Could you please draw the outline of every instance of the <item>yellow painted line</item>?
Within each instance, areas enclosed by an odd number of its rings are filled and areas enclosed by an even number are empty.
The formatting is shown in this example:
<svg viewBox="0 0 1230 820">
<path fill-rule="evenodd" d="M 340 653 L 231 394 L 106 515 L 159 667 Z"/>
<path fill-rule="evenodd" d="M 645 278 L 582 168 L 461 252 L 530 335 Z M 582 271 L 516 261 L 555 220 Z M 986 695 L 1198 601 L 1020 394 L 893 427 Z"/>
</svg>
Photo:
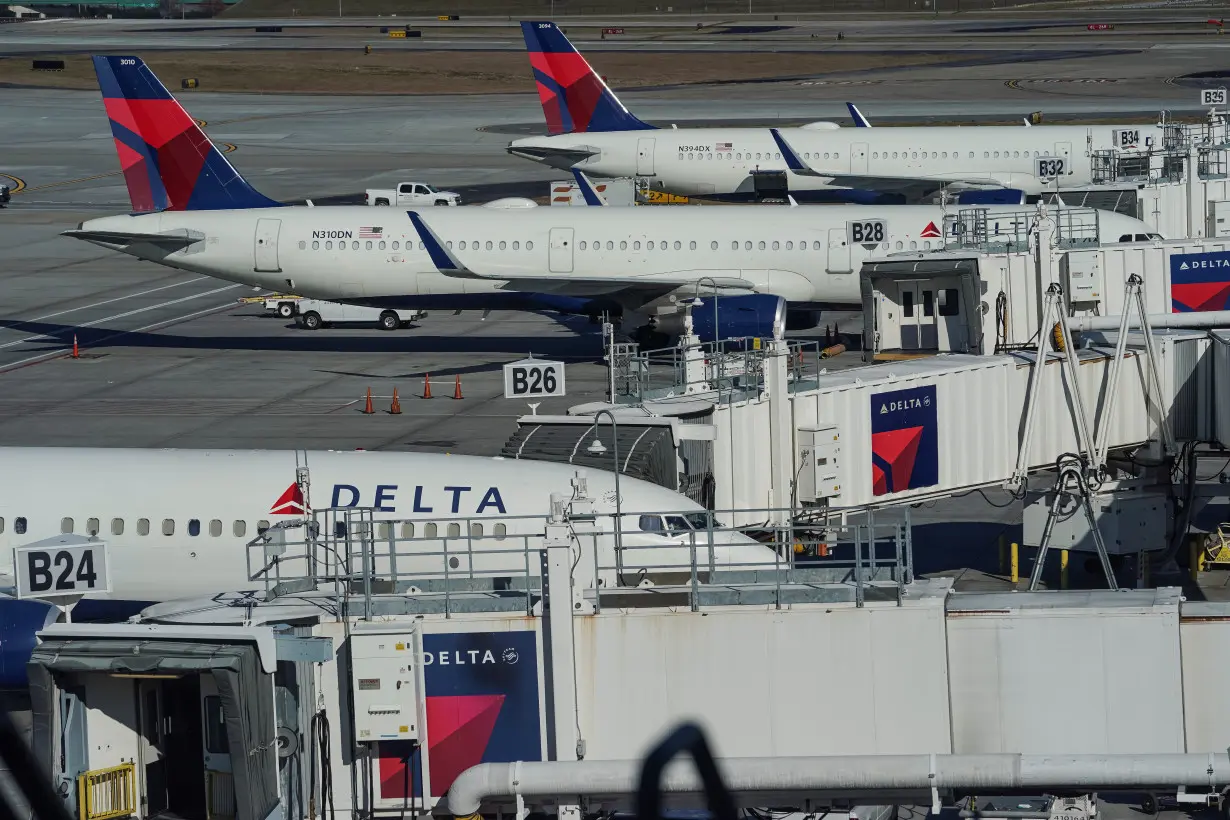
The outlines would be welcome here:
<svg viewBox="0 0 1230 820">
<path fill-rule="evenodd" d="M 10 194 L 18 194 L 27 188 L 25 181 L 20 178 L 10 175 L 0 173 L 0 177 L 7 179 L 13 182 L 15 187 L 10 190 Z"/>
<path fill-rule="evenodd" d="M 230 143 L 220 143 L 223 148 L 222 153 L 224 154 L 228 154 L 237 150 L 237 145 Z"/>
<path fill-rule="evenodd" d="M 31 192 L 38 191 L 59 187 L 116 176 L 123 172 L 117 170 L 112 172 L 91 176 L 57 182 L 49 183 L 26 189 Z"/>
<path fill-rule="evenodd" d="M 195 119 L 196 124 L 202 129 L 207 127 L 208 122 L 202 119 Z"/>
<path fill-rule="evenodd" d="M 1015 90 L 1021 90 L 1019 85 L 1021 81 L 1017 79 L 1005 81 L 1006 86 Z"/>
</svg>

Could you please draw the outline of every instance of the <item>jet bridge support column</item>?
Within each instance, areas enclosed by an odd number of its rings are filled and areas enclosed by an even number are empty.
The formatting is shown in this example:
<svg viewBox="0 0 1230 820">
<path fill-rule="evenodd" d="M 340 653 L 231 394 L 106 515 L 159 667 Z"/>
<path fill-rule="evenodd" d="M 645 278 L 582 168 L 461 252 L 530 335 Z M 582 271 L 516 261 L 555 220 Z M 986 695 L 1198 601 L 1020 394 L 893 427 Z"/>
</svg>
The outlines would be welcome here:
<svg viewBox="0 0 1230 820">
<path fill-rule="evenodd" d="M 767 343 L 768 347 L 764 361 L 764 388 L 767 395 L 769 408 L 770 474 L 771 479 L 768 504 L 771 509 L 769 519 L 772 524 L 785 526 L 792 515 L 793 499 L 792 484 L 795 472 L 794 457 L 794 428 L 789 398 L 788 369 L 789 348 L 787 342 L 781 339 L 775 339 Z"/>
<path fill-rule="evenodd" d="M 550 759 L 558 761 L 576 761 L 584 758 L 584 743 L 580 733 L 577 698 L 574 615 L 586 605 L 573 582 L 573 568 L 577 561 L 571 529 L 566 519 L 564 496 L 554 492 L 551 497 L 551 516 L 547 524 L 544 542 L 545 582 L 541 607 L 545 620 L 545 637 L 550 675 L 546 698 L 550 738 Z M 580 801 L 564 798 L 558 808 L 559 820 L 581 820 Z"/>
</svg>

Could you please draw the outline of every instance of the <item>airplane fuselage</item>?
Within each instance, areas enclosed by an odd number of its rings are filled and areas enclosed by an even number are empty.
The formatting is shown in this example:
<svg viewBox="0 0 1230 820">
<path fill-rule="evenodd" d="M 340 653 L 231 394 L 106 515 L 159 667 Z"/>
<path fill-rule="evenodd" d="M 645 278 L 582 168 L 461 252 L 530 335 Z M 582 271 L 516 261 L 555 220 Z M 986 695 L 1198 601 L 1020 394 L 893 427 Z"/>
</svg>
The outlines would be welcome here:
<svg viewBox="0 0 1230 820">
<path fill-rule="evenodd" d="M 989 184 L 1019 189 L 1031 194 L 1044 190 L 1080 188 L 1091 184 L 1090 152 L 1116 147 L 1116 132 L 1135 132 L 1137 148 L 1162 145 L 1162 129 L 1154 124 L 1123 126 L 1007 126 L 832 128 L 803 127 L 779 129 L 794 150 L 817 171 L 830 170 L 844 174 L 941 180 L 947 179 L 984 180 Z M 592 176 L 613 177 L 639 176 L 650 178 L 654 188 L 683 195 L 749 198 L 755 195 L 754 172 L 786 171 L 786 165 L 767 128 L 682 128 L 644 131 L 588 132 L 518 139 L 509 144 L 510 153 L 564 169 L 577 168 Z M 799 198 L 834 187 L 831 178 L 788 174 L 789 190 Z M 1063 161 L 1062 172 L 1052 181 L 1042 182 L 1036 175 L 1035 159 L 1046 155 Z"/>
<path fill-rule="evenodd" d="M 186 211 L 102 218 L 84 223 L 82 231 L 185 237 L 180 249 L 135 241 L 123 246 L 92 240 L 159 263 L 236 282 L 324 299 L 392 307 L 453 309 L 516 306 L 529 292 L 582 303 L 588 300 L 616 302 L 632 310 L 664 308 L 682 296 L 693 296 L 707 277 L 750 281 L 757 292 L 778 295 L 797 305 L 859 304 L 858 269 L 868 254 L 942 247 L 946 211 L 938 206 L 834 207 L 537 208 L 506 210 L 475 207 L 422 210 L 421 217 L 461 263 L 486 279 L 446 276 L 438 270 L 403 209 L 356 207 L 293 207 L 224 211 Z M 1142 222 L 1105 211 L 1099 215 L 1105 242 L 1146 230 Z M 991 207 L 990 231 L 1018 231 L 1025 212 L 1021 208 Z M 852 233 L 852 224 L 884 221 L 872 240 Z M 622 283 L 603 285 L 603 276 L 620 278 Z"/>
</svg>

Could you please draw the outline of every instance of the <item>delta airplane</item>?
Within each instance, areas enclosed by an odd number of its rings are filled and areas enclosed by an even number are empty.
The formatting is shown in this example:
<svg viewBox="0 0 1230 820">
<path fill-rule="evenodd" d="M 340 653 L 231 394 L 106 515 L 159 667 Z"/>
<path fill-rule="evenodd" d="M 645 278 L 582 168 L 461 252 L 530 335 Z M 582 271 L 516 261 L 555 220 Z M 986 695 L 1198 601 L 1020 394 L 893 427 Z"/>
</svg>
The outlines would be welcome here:
<svg viewBox="0 0 1230 820">
<path fill-rule="evenodd" d="M 935 206 L 720 208 L 672 207 L 509 208 L 466 207 L 419 212 L 361 206 L 311 207 L 283 206 L 256 191 L 235 170 L 139 58 L 94 57 L 134 213 L 90 220 L 64 234 L 160 264 L 230 281 L 322 299 L 386 308 L 554 310 L 595 316 L 604 312 L 625 316 L 624 330 L 641 325 L 656 333 L 679 324 L 680 306 L 716 293 L 718 328 L 712 328 L 713 309 L 695 310 L 696 332 L 703 338 L 769 335 L 784 321 L 786 305 L 805 310 L 861 303 L 856 271 L 871 252 L 921 250 L 942 245 L 947 213 Z M 1143 239 L 1149 232 L 1143 222 L 1106 212 L 1099 220 L 1104 241 Z M 990 231 L 1022 234 L 1020 208 L 991 211 Z"/>
<path fill-rule="evenodd" d="M 54 594 L 74 594 L 87 587 L 93 567 L 64 564 L 47 543 L 52 566 L 14 566 L 14 548 L 74 535 L 99 538 L 107 546 L 110 592 L 89 594 L 74 610 L 75 619 L 106 613 L 130 615 L 146 604 L 265 587 L 249 578 L 249 558 L 254 571 L 262 566 L 263 551 L 246 547 L 273 524 L 303 517 L 306 511 L 349 507 L 374 509 L 377 539 L 417 539 L 398 542 L 399 572 L 414 571 L 425 577 L 443 577 L 443 552 L 447 547 L 452 573 L 525 574 L 524 537 L 542 533 L 553 493 L 574 498 L 577 468 L 569 464 L 423 453 L 55 448 L 0 448 L 0 584 L 12 590 L 16 572 L 23 572 Z M 684 496 L 641 479 L 619 477 L 624 578 L 679 576 L 690 572 L 692 538 L 704 550 L 703 563 L 708 567 L 708 511 Z M 43 602 L 0 596 L 0 689 L 23 671 L 35 631 L 56 617 Z M 585 480 L 602 535 L 597 539 L 601 566 L 613 567 L 614 474 L 588 469 Z M 777 557 L 773 550 L 733 531 L 714 531 L 714 561 L 719 566 L 772 568 Z M 119 465 L 123 481 L 78 481 L 71 492 L 63 491 L 66 476 L 112 476 Z M 290 562 L 285 572 L 303 572 L 303 565 Z M 288 542 L 303 539 L 301 530 L 288 534 Z"/>
<path fill-rule="evenodd" d="M 595 177 L 649 177 L 653 188 L 677 194 L 729 199 L 756 199 L 766 189 L 780 196 L 787 191 L 799 201 L 835 200 L 874 202 L 917 200 L 944 188 L 968 202 L 1019 201 L 1019 196 L 1091 185 L 1090 152 L 1115 148 L 1140 148 L 1162 144 L 1162 127 L 1154 124 L 1122 126 L 1005 126 L 842 128 L 827 121 L 779 131 L 808 169 L 791 164 L 768 128 L 729 127 L 656 129 L 631 114 L 554 23 L 533 21 L 521 23 L 548 129 L 548 136 L 516 139 L 508 147 L 509 153 L 565 170 L 578 168 Z M 852 106 L 850 112 L 860 126 L 870 125 Z M 1045 158 L 1043 177 L 1038 176 L 1040 161 Z"/>
</svg>

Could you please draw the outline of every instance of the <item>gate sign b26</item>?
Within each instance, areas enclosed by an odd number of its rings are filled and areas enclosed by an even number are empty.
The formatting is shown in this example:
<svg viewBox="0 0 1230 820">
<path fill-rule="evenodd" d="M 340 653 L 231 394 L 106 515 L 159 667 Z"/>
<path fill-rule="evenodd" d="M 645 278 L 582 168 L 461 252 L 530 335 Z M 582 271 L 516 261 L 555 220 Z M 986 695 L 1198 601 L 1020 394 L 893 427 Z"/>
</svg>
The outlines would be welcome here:
<svg viewBox="0 0 1230 820">
<path fill-rule="evenodd" d="M 1177 254 L 1170 257 L 1170 276 L 1172 303 L 1172 312 L 1191 312 L 1220 311 L 1230 309 L 1230 252 L 1210 252 L 1193 254 Z"/>
<path fill-rule="evenodd" d="M 505 398 L 528 399 L 543 397 L 565 396 L 564 362 L 533 359 L 524 359 L 504 366 Z"/>
</svg>

